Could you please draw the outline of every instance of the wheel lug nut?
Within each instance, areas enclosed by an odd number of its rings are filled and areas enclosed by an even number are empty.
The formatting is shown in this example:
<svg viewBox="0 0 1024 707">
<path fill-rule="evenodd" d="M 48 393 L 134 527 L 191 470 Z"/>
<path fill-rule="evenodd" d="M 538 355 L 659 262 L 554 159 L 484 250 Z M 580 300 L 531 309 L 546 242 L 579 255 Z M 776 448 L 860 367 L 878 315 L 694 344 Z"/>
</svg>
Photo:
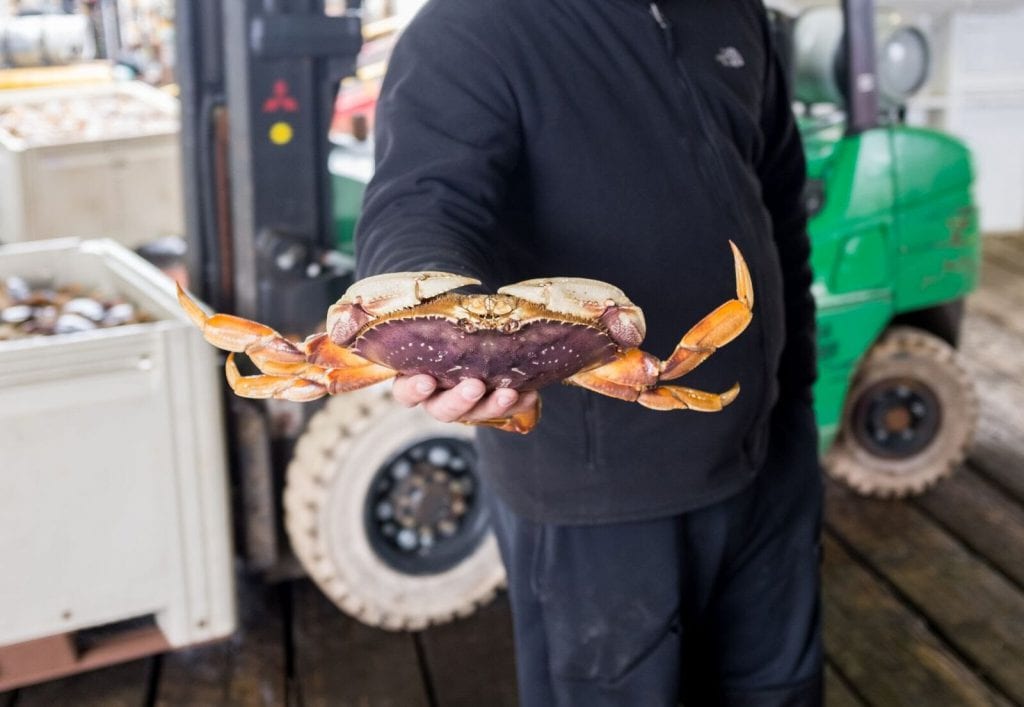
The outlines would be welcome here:
<svg viewBox="0 0 1024 707">
<path fill-rule="evenodd" d="M 434 466 L 441 467 L 445 466 L 451 458 L 451 452 L 444 446 L 437 445 L 430 448 L 430 449 L 427 455 L 427 461 Z"/>
<path fill-rule="evenodd" d="M 407 528 L 399 532 L 396 538 L 396 541 L 400 548 L 408 551 L 414 549 L 417 545 L 417 536 L 414 530 Z"/>
<path fill-rule="evenodd" d="M 402 459 L 393 464 L 390 470 L 391 475 L 394 479 L 399 480 L 405 478 L 412 471 L 412 466 L 409 461 Z"/>
</svg>

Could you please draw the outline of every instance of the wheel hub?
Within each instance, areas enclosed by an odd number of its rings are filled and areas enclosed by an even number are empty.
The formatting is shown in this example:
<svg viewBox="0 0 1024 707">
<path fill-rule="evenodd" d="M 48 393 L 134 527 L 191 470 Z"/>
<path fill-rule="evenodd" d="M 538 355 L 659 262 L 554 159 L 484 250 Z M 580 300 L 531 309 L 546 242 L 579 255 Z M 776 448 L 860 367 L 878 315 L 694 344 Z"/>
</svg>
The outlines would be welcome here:
<svg viewBox="0 0 1024 707">
<path fill-rule="evenodd" d="M 938 432 L 941 421 L 941 406 L 935 393 L 921 381 L 905 379 L 880 381 L 862 392 L 855 406 L 853 431 L 859 443 L 871 452 L 885 458 L 905 458 L 915 455 L 931 444 Z"/>
<path fill-rule="evenodd" d="M 475 452 L 467 441 L 450 438 L 434 438 L 413 444 L 400 452 L 378 470 L 366 500 L 366 524 L 372 547 L 383 560 L 396 569 L 409 574 L 427 574 L 443 571 L 456 564 L 470 554 L 487 532 L 488 518 L 477 493 L 475 473 Z"/>
<path fill-rule="evenodd" d="M 409 475 L 398 481 L 383 502 L 382 511 L 389 503 L 393 510 L 394 519 L 402 528 L 413 529 L 423 537 L 436 534 L 451 535 L 457 528 L 457 524 L 466 513 L 467 507 L 465 485 L 446 468 L 438 468 L 422 462 L 415 465 Z"/>
<path fill-rule="evenodd" d="M 883 421 L 884 427 L 888 430 L 901 433 L 906 430 L 912 427 L 914 421 L 914 417 L 908 409 L 904 407 L 895 407 L 885 411 Z"/>
</svg>

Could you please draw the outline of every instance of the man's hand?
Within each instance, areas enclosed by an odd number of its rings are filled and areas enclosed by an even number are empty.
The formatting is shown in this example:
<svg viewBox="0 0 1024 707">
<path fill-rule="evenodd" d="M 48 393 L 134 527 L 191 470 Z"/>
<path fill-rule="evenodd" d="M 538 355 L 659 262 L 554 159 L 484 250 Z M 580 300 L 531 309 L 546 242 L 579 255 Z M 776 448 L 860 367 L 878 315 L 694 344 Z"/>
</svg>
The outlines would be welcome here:
<svg viewBox="0 0 1024 707">
<path fill-rule="evenodd" d="M 398 376 L 393 385 L 393 396 L 400 404 L 410 407 L 420 404 L 434 418 L 443 422 L 461 421 L 465 422 L 478 421 L 508 417 L 530 409 L 536 404 L 537 394 L 534 390 L 521 395 L 513 389 L 501 388 L 486 395 L 485 383 L 477 379 L 462 380 L 455 388 L 438 392 L 436 380 L 429 375 Z"/>
</svg>

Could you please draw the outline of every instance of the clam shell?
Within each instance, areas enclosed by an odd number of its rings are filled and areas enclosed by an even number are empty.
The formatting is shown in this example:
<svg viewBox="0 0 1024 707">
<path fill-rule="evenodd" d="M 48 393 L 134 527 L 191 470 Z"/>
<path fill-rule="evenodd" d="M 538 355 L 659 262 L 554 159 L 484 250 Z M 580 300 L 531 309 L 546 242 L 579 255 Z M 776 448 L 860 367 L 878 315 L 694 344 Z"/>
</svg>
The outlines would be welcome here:
<svg viewBox="0 0 1024 707">
<path fill-rule="evenodd" d="M 32 318 L 33 312 L 32 307 L 22 304 L 7 307 L 0 312 L 0 321 L 7 324 L 20 324 L 27 321 Z"/>
<path fill-rule="evenodd" d="M 66 302 L 62 308 L 62 312 L 66 314 L 76 314 L 84 317 L 94 322 L 102 321 L 105 317 L 105 308 L 103 304 L 91 298 L 85 297 L 77 297 Z"/>
<path fill-rule="evenodd" d="M 57 320 L 54 329 L 54 334 L 65 334 L 76 333 L 93 330 L 97 328 L 96 323 L 87 318 L 77 314 L 62 314 Z"/>
</svg>

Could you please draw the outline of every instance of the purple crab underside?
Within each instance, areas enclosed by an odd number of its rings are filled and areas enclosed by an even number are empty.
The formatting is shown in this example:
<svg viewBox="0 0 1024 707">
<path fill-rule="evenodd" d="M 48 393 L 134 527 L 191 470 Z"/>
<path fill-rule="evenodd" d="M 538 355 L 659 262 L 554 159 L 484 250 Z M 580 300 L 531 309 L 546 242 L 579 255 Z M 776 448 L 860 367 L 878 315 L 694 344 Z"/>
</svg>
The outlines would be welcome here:
<svg viewBox="0 0 1024 707">
<path fill-rule="evenodd" d="M 608 362 L 614 359 L 619 347 L 605 331 L 581 324 L 544 320 L 528 324 L 511 333 L 489 330 L 467 331 L 457 323 L 438 317 L 424 319 L 388 321 L 372 328 L 357 338 L 350 348 L 360 356 L 403 373 L 423 373 L 435 377 L 442 388 L 454 387 L 461 379 L 476 378 L 483 380 L 488 388 L 512 388 L 518 390 L 536 390 L 566 379 L 582 369 Z"/>
</svg>

